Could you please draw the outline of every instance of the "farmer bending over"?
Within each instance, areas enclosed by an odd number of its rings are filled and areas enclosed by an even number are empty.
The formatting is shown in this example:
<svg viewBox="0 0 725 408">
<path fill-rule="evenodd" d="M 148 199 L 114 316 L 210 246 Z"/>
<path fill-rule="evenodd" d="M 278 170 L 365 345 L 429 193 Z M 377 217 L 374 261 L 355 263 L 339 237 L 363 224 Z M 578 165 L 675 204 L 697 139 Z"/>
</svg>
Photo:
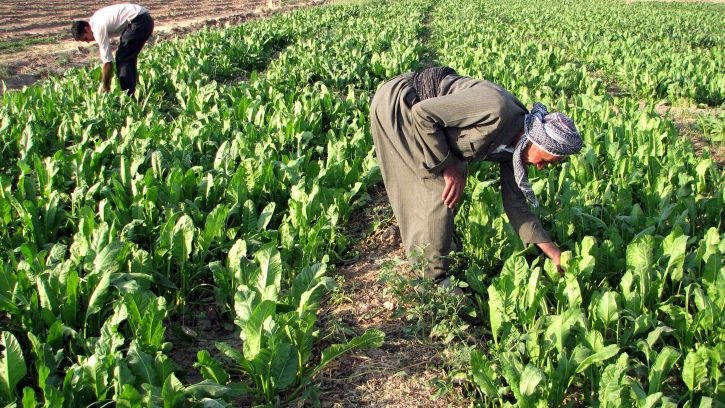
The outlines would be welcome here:
<svg viewBox="0 0 725 408">
<path fill-rule="evenodd" d="M 432 67 L 417 73 L 406 73 L 394 78 L 379 88 L 371 104 L 371 129 L 377 156 L 386 189 L 409 259 L 415 261 L 412 251 L 421 247 L 427 266 L 424 277 L 433 279 L 443 286 L 448 286 L 448 255 L 452 248 L 455 210 L 464 190 L 468 162 L 487 160 L 499 163 L 503 204 L 509 220 L 526 246 L 533 242 L 550 258 L 561 272 L 560 251 L 527 205 L 539 206 L 527 177 L 527 164 L 542 170 L 547 164 L 558 162 L 582 149 L 582 139 L 571 119 L 560 113 L 549 113 L 544 105 L 536 102 L 531 112 L 514 96 L 494 83 L 457 75 L 453 69 L 445 67 Z"/>
<path fill-rule="evenodd" d="M 133 4 L 117 4 L 100 9 L 95 12 L 88 22 L 84 21 L 74 21 L 71 28 L 73 39 L 88 42 L 96 41 L 99 45 L 100 57 L 103 63 L 101 91 L 106 92 L 110 91 L 110 84 L 113 73 L 113 58 L 110 43 L 111 37 L 120 35 L 120 44 L 116 54 L 116 69 L 121 89 L 133 97 L 138 76 L 137 69 L 137 56 L 152 33 L 154 28 L 154 21 L 146 8 Z"/>
</svg>

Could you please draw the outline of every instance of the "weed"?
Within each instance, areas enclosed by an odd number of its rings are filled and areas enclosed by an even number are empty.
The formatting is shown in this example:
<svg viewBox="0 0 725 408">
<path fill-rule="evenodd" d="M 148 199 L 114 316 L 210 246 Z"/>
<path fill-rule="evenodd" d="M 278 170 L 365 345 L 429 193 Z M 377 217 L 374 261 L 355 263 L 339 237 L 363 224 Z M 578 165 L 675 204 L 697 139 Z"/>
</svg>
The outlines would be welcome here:
<svg viewBox="0 0 725 408">
<path fill-rule="evenodd" d="M 396 267 L 404 261 L 398 260 L 384 263 L 381 267 L 380 281 L 387 286 L 385 290 L 385 295 L 398 297 L 398 308 L 395 313 L 399 317 L 403 317 L 408 321 L 413 323 L 410 330 L 414 335 L 424 335 L 433 338 L 440 338 L 447 344 L 456 339 L 467 339 L 471 335 L 467 332 L 470 326 L 461 317 L 469 313 L 470 305 L 469 299 L 464 296 L 454 296 L 449 288 L 440 287 L 430 279 L 420 278 L 409 279 L 395 271 Z M 418 268 L 420 264 L 413 267 Z"/>
</svg>

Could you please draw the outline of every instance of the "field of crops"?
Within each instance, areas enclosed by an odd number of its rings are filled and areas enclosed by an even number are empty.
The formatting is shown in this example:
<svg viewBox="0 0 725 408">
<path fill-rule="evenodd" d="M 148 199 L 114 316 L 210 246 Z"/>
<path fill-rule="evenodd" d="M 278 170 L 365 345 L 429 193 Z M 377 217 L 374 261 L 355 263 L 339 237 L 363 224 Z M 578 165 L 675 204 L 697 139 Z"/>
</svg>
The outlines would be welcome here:
<svg viewBox="0 0 725 408">
<path fill-rule="evenodd" d="M 95 93 L 100 70 L 74 70 L 62 78 L 3 95 L 0 122 L 0 404 L 25 407 L 136 406 L 279 406 L 317 402 L 316 378 L 330 362 L 355 349 L 378 347 L 386 340 L 377 328 L 337 344 L 325 344 L 318 324 L 320 305 L 335 285 L 333 269 L 351 243 L 344 232 L 352 214 L 366 205 L 368 188 L 381 182 L 369 131 L 368 104 L 378 85 L 392 76 L 432 63 L 449 65 L 462 74 L 496 81 L 529 105 L 538 100 L 572 116 L 586 141 L 583 151 L 560 166 L 528 174 L 540 200 L 539 216 L 565 252 L 565 277 L 522 245 L 505 218 L 499 194 L 497 165 L 473 164 L 457 222 L 462 248 L 459 275 L 482 325 L 464 329 L 482 340 L 471 349 L 466 369 L 457 374 L 472 404 L 487 406 L 721 406 L 725 398 L 725 271 L 722 260 L 725 245 L 723 170 L 705 153 L 696 155 L 673 121 L 656 113 L 657 103 L 716 108 L 725 104 L 725 6 L 720 4 L 626 3 L 617 1 L 405 0 L 361 2 L 302 10 L 222 30 L 205 31 L 149 48 L 142 54 L 137 104 L 116 90 L 109 95 Z M 214 303 L 240 332 L 236 342 L 218 342 L 214 350 L 198 350 L 195 366 L 203 380 L 193 383 L 178 375 L 168 332 L 200 303 Z M 706 117 L 704 133 L 723 131 L 723 114 Z"/>
</svg>

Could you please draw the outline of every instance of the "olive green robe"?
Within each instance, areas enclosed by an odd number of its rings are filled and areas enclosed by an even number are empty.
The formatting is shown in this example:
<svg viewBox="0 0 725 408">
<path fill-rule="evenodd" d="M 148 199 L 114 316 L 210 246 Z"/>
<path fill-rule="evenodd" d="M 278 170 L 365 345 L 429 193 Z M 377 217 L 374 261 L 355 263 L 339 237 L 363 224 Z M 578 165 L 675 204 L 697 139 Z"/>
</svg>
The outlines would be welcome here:
<svg viewBox="0 0 725 408">
<path fill-rule="evenodd" d="M 442 173 L 445 168 L 452 165 L 457 166 L 463 175 L 467 177 L 466 162 L 483 160 L 500 162 L 501 189 L 504 207 L 509 220 L 525 244 L 547 242 L 551 240 L 539 221 L 531 212 L 524 196 L 515 182 L 511 160 L 515 139 L 522 129 L 527 109 L 518 99 L 492 82 L 453 75 L 446 76 L 440 83 L 438 97 L 430 98 L 411 106 L 411 101 L 415 93 L 406 83 L 412 72 L 394 78 L 380 87 L 370 104 L 371 130 L 384 183 L 409 259 L 413 262 L 425 261 L 425 276 L 438 280 L 448 273 L 448 261 L 446 257 L 452 249 L 455 210 L 445 206 L 441 197 L 445 184 Z M 414 258 L 416 247 L 423 251 L 424 259 Z"/>
</svg>

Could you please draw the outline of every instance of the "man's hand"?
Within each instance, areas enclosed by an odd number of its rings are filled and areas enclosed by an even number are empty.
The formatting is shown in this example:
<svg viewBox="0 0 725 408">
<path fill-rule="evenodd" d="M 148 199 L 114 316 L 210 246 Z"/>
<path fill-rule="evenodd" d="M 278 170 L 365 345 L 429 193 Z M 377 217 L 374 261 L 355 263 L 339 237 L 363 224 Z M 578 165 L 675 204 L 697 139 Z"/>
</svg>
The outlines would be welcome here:
<svg viewBox="0 0 725 408">
<path fill-rule="evenodd" d="M 561 252 L 557 246 L 552 242 L 545 242 L 536 244 L 539 248 L 545 254 L 549 257 L 556 267 L 560 275 L 564 276 L 564 271 L 560 263 Z"/>
<path fill-rule="evenodd" d="M 443 172 L 443 174 L 445 185 L 442 195 L 442 199 L 445 205 L 451 209 L 455 208 L 463 193 L 465 185 L 465 180 L 460 172 L 455 165 L 449 165 Z"/>
<path fill-rule="evenodd" d="M 106 93 L 110 91 L 111 80 L 113 75 L 113 63 L 111 62 L 103 63 L 102 70 L 101 87 L 98 91 Z"/>
</svg>

